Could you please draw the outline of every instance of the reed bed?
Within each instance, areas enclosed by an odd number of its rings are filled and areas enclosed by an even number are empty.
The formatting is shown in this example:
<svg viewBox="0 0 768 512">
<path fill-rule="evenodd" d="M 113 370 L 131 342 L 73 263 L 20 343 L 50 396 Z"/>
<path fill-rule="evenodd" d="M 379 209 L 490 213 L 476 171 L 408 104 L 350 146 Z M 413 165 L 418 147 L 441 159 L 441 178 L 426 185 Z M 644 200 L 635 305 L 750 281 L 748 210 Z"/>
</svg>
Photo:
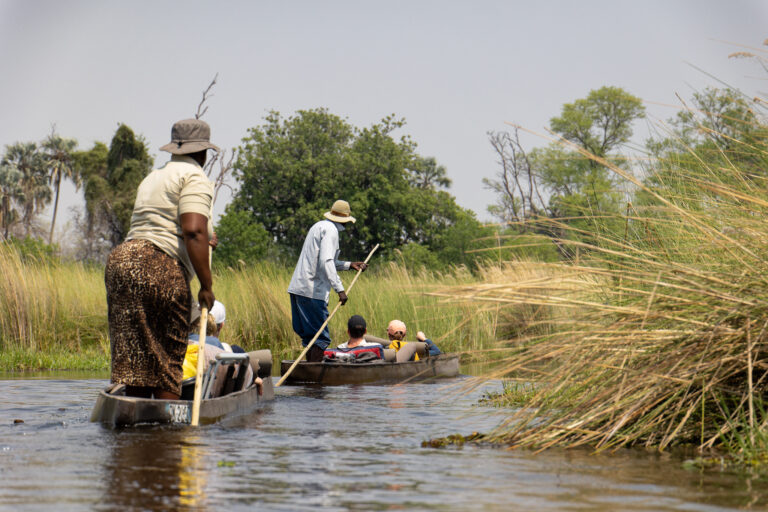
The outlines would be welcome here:
<svg viewBox="0 0 768 512">
<path fill-rule="evenodd" d="M 410 271 L 394 262 L 378 263 L 374 260 L 372 267 L 361 276 L 349 296 L 349 300 L 330 321 L 329 328 L 333 339 L 339 342 L 347 340 L 346 323 L 350 315 L 359 314 L 366 318 L 369 333 L 386 338 L 386 327 L 390 320 L 397 318 L 406 322 L 409 337 L 414 338 L 417 331 L 422 330 L 445 351 L 455 351 L 479 355 L 494 344 L 496 337 L 496 309 L 483 310 L 471 303 L 453 303 L 447 307 L 436 297 L 429 296 L 425 293 L 439 288 L 478 282 L 465 268 L 457 268 L 445 273 L 437 273 L 424 270 Z M 270 348 L 275 358 L 295 358 L 301 350 L 301 342 L 292 330 L 290 304 L 287 289 L 293 270 L 265 264 L 252 268 L 222 270 L 217 273 L 214 287 L 217 297 L 227 305 L 227 321 L 223 337 L 231 343 L 237 343 L 249 348 Z M 355 274 L 345 271 L 341 276 L 347 284 Z M 335 306 L 336 294 L 332 294 L 330 309 Z"/>
<path fill-rule="evenodd" d="M 102 267 L 30 257 L 22 254 L 11 245 L 0 244 L 0 271 L 5 277 L 0 283 L 0 368 L 7 370 L 32 369 L 109 369 L 109 341 Z M 435 273 L 422 270 L 410 271 L 396 263 L 374 262 L 372 267 L 359 279 L 347 303 L 329 323 L 333 339 L 339 343 L 346 340 L 346 320 L 353 314 L 361 314 L 367 319 L 370 333 L 384 337 L 388 321 L 398 318 L 406 322 L 411 338 L 419 330 L 425 331 L 443 350 L 464 352 L 466 361 L 491 346 L 496 338 L 496 308 L 479 308 L 471 303 L 443 306 L 438 298 L 425 295 L 424 291 L 478 282 L 465 268 L 457 268 L 445 273 Z M 270 348 L 275 358 L 295 358 L 301 351 L 301 342 L 292 330 L 289 297 L 286 290 L 293 270 L 269 262 L 251 267 L 217 269 L 214 273 L 214 292 L 227 308 L 227 320 L 221 336 L 227 342 L 240 345 L 247 349 Z M 353 272 L 343 272 L 342 278 L 347 284 L 352 280 Z M 332 293 L 330 308 L 334 308 L 336 297 Z"/>
<path fill-rule="evenodd" d="M 75 263 L 63 264 L 57 261 L 21 254 L 13 245 L 1 244 L 0 249 L 0 272 L 4 276 L 0 281 L 0 348 L 3 352 L 15 350 L 42 351 L 55 350 L 77 351 L 85 347 L 94 347 L 102 351 L 108 351 L 108 343 L 106 334 L 105 295 L 103 280 L 103 271 Z"/>
<path fill-rule="evenodd" d="M 768 389 L 768 243 L 768 192 L 764 177 L 753 172 L 768 163 L 768 139 L 753 139 L 748 166 L 743 164 L 745 153 L 701 152 L 682 146 L 688 157 L 658 161 L 650 180 L 639 182 L 630 173 L 592 155 L 587 155 L 637 186 L 636 204 L 617 220 L 626 228 L 617 233 L 598 229 L 592 233 L 572 232 L 559 243 L 578 247 L 585 256 L 578 264 L 540 265 L 540 273 L 551 272 L 557 279 L 495 279 L 480 286 L 457 287 L 441 292 L 459 299 L 511 309 L 500 317 L 514 317 L 520 307 L 541 307 L 543 313 L 527 322 L 530 327 L 505 342 L 506 359 L 485 377 L 537 383 L 527 394 L 525 406 L 512 411 L 505 422 L 481 440 L 537 449 L 588 446 L 601 450 L 629 446 L 662 448 L 689 443 L 704 449 L 718 446 L 741 452 L 749 450 L 768 452 L 765 435 L 768 425 L 764 398 Z"/>
</svg>

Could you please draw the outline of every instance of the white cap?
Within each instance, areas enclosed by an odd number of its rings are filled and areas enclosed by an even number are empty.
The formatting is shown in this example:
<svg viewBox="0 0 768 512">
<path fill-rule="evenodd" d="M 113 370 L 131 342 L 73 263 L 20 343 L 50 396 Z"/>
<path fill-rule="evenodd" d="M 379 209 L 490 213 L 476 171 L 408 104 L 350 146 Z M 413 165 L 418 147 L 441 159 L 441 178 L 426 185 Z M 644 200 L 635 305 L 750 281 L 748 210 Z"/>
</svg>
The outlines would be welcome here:
<svg viewBox="0 0 768 512">
<path fill-rule="evenodd" d="M 217 325 L 224 323 L 226 318 L 226 312 L 225 307 L 222 303 L 217 300 L 216 299 L 212 307 L 208 313 L 213 316 Z"/>
</svg>

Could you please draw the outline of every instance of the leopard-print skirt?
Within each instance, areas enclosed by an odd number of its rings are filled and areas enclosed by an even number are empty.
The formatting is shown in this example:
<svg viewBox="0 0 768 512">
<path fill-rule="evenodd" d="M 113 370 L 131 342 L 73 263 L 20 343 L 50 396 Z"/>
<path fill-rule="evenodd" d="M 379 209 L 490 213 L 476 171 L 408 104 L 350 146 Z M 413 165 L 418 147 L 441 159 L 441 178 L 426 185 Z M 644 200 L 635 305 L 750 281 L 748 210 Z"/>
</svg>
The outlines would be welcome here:
<svg viewBox="0 0 768 512">
<path fill-rule="evenodd" d="M 153 387 L 180 394 L 183 371 L 182 367 L 187 345 L 191 305 L 191 293 L 182 264 L 146 240 L 130 240 L 116 247 L 109 256 L 105 270 L 108 310 L 109 332 L 111 344 L 111 379 L 113 383 L 122 383 L 130 386 Z"/>
</svg>

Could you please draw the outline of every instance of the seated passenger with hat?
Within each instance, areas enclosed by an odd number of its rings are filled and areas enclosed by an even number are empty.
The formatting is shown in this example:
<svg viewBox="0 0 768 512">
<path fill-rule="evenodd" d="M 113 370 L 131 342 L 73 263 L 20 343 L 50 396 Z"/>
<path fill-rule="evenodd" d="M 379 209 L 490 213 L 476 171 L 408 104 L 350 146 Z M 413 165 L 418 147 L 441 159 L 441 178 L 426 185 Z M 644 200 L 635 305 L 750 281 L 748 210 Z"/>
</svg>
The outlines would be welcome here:
<svg viewBox="0 0 768 512">
<path fill-rule="evenodd" d="M 216 359 L 216 354 L 224 352 L 245 353 L 244 349 L 236 345 L 231 346 L 219 340 L 218 335 L 225 320 L 225 307 L 221 302 L 216 301 L 208 314 L 206 328 L 204 372 Z M 183 376 L 185 380 L 191 377 L 195 377 L 197 373 L 197 363 L 199 351 L 199 336 L 201 312 L 199 306 L 193 308 L 187 348 L 183 365 Z M 227 369 L 222 365 L 217 374 L 217 385 L 212 396 L 219 396 Z M 259 387 L 259 394 L 262 394 L 262 379 L 257 376 L 253 379 L 253 370 L 250 365 L 246 371 L 244 382 L 248 383 L 254 380 Z"/>
<path fill-rule="evenodd" d="M 344 349 L 369 346 L 380 345 L 380 343 L 373 343 L 365 340 L 365 335 L 367 332 L 367 327 L 365 319 L 359 315 L 354 315 L 348 319 L 348 330 L 347 330 L 349 337 L 348 341 L 339 345 L 338 349 Z"/>
<path fill-rule="evenodd" d="M 397 361 L 412 360 L 420 359 L 416 353 L 416 344 L 409 344 L 405 339 L 406 330 L 407 330 L 405 323 L 400 320 L 395 319 L 390 322 L 387 328 L 387 334 L 390 341 L 388 348 L 396 350 L 397 354 Z M 418 331 L 416 335 L 418 341 L 425 343 L 430 356 L 442 354 L 440 350 L 431 339 L 427 338 L 422 331 Z"/>
</svg>

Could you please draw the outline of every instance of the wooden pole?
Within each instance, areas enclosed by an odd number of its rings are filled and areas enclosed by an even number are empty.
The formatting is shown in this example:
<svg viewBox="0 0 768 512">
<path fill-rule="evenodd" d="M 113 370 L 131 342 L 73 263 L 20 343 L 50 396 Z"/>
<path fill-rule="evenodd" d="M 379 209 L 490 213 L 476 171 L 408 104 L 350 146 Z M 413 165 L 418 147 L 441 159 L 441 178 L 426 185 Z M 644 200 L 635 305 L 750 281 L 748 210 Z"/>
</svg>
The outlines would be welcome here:
<svg viewBox="0 0 768 512">
<path fill-rule="evenodd" d="M 275 387 L 280 387 L 283 383 L 292 372 L 298 364 L 305 356 L 308 351 L 313 345 L 332 318 L 341 306 L 341 303 L 339 302 L 314 336 L 288 370 L 281 378 L 278 382 Z M 347 294 L 348 296 L 362 271 L 363 270 L 358 270 L 352 282 L 347 290 Z M 374 253 L 379 248 L 379 244 L 376 245 L 367 256 L 364 262 L 366 265 Z"/>
<path fill-rule="evenodd" d="M 191 426 L 198 426 L 201 401 L 203 375 L 204 371 L 205 347 L 207 326 L 208 308 L 204 306 L 201 310 L 200 322 L 199 343 L 197 366 L 191 422 Z"/>
</svg>

